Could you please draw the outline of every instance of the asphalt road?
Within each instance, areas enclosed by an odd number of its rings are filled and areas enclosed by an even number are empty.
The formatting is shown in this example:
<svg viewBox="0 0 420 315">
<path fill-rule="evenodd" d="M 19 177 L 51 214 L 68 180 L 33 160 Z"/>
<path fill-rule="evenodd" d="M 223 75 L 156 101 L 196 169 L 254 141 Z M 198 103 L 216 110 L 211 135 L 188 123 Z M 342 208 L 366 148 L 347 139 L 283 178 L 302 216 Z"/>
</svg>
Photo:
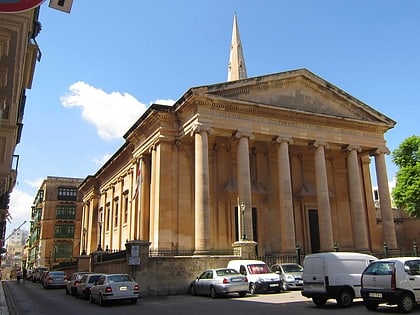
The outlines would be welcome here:
<svg viewBox="0 0 420 315">
<path fill-rule="evenodd" d="M 116 303 L 102 307 L 66 294 L 64 289 L 45 289 L 38 283 L 27 282 L 23 284 L 18 284 L 14 281 L 4 281 L 4 289 L 9 306 L 10 315 L 56 315 L 99 314 L 103 315 L 110 314 L 115 315 L 122 314 L 126 315 L 137 314 L 152 314 L 167 315 L 186 314 L 190 315 L 197 314 L 250 314 L 254 315 L 275 314 L 309 314 L 313 315 L 326 314 L 336 315 L 357 314 L 398 314 L 395 307 L 380 306 L 377 312 L 368 311 L 363 305 L 361 300 L 356 300 L 353 306 L 346 308 L 339 308 L 333 299 L 323 307 L 315 306 L 310 299 L 303 297 L 299 291 L 284 292 L 277 294 L 260 294 L 241 298 L 234 296 L 213 299 L 206 297 L 184 295 L 143 298 L 139 298 L 138 303 L 134 305 L 127 303 Z M 412 314 L 420 314 L 420 306 Z"/>
</svg>

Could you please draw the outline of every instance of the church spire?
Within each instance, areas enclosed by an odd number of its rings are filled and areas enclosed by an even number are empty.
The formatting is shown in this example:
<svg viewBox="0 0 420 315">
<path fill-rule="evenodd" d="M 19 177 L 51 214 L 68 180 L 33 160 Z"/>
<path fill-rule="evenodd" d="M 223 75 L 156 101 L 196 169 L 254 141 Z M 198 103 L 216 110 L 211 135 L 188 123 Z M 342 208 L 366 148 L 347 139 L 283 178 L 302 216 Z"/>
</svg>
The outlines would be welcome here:
<svg viewBox="0 0 420 315">
<path fill-rule="evenodd" d="M 243 79 L 247 79 L 247 74 L 246 70 L 244 57 L 237 22 L 236 12 L 234 16 L 232 36 L 230 50 L 230 54 L 228 70 L 228 76 L 227 81 L 231 81 Z"/>
</svg>

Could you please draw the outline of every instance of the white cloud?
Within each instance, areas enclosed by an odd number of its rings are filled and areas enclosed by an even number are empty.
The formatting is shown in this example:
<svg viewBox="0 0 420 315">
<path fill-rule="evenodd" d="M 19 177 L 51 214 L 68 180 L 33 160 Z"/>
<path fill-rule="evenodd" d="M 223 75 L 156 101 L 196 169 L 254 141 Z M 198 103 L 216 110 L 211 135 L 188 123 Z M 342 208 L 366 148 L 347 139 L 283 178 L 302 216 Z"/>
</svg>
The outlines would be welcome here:
<svg viewBox="0 0 420 315">
<path fill-rule="evenodd" d="M 131 95 L 127 93 L 114 92 L 108 93 L 100 89 L 94 87 L 84 82 L 80 81 L 73 84 L 69 87 L 70 93 L 61 98 L 62 105 L 67 108 L 78 107 L 81 109 L 83 118 L 90 123 L 94 125 L 97 129 L 98 134 L 102 139 L 109 140 L 120 138 L 124 135 L 137 119 L 144 113 L 146 106 L 137 100 Z"/>
<path fill-rule="evenodd" d="M 102 156 L 98 158 L 94 158 L 94 162 L 97 166 L 101 167 L 102 166 L 110 159 L 112 155 L 110 154 L 106 154 L 102 155 Z"/>
<path fill-rule="evenodd" d="M 20 228 L 29 230 L 29 223 L 31 216 L 31 209 L 34 200 L 34 196 L 28 194 L 18 189 L 14 188 L 11 194 L 10 193 L 9 213 L 11 217 L 10 220 L 11 220 L 10 224 L 8 221 L 7 231 L 6 234 L 12 233 L 13 229 L 17 228 L 25 221 L 26 221 L 25 225 Z"/>
<path fill-rule="evenodd" d="M 152 102 L 155 104 L 168 105 L 173 106 L 176 101 L 168 99 L 166 100 L 161 99 L 157 99 L 155 102 Z"/>
<path fill-rule="evenodd" d="M 30 186 L 31 187 L 38 189 L 42 184 L 42 182 L 46 179 L 44 178 L 40 178 L 36 179 L 31 181 L 32 180 L 25 180 L 24 182 Z"/>
</svg>

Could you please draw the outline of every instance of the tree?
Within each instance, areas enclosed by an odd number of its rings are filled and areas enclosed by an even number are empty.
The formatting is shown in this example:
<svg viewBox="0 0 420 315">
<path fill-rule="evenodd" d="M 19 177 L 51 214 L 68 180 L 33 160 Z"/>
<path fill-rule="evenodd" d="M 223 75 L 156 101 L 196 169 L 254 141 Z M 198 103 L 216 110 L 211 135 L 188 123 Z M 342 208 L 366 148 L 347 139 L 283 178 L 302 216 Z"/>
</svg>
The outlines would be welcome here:
<svg viewBox="0 0 420 315">
<path fill-rule="evenodd" d="M 413 135 L 402 142 L 399 147 L 392 152 L 392 160 L 399 168 L 396 178 L 396 186 L 393 191 L 392 195 L 395 203 L 397 206 L 405 211 L 411 216 L 420 218 L 420 136 L 415 136 Z"/>
</svg>

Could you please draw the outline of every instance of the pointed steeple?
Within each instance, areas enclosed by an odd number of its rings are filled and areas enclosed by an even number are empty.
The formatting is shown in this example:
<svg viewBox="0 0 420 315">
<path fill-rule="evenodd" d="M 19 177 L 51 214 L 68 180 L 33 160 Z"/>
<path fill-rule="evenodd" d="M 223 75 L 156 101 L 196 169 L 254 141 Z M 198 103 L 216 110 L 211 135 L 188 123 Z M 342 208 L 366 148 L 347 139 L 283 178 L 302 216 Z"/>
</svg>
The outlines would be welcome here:
<svg viewBox="0 0 420 315">
<path fill-rule="evenodd" d="M 227 81 L 231 81 L 243 79 L 247 79 L 247 75 L 244 56 L 238 28 L 236 13 L 234 15 L 232 36 L 230 50 L 230 55 L 228 69 L 228 76 Z"/>
</svg>

